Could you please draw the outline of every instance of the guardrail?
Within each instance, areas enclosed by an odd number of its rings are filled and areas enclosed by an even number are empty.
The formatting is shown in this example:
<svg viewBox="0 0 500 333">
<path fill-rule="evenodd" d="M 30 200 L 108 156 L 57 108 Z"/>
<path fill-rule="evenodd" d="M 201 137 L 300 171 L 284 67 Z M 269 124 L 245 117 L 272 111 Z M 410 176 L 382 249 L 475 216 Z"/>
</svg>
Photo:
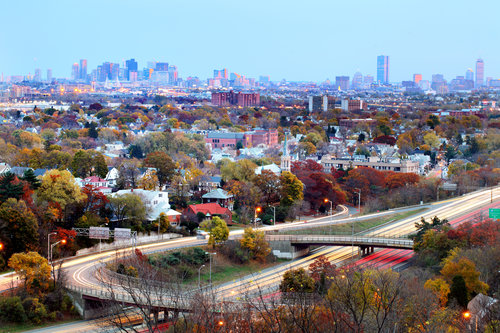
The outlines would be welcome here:
<svg viewBox="0 0 500 333">
<path fill-rule="evenodd" d="M 384 247 L 413 248 L 413 240 L 395 237 L 383 237 L 349 236 L 327 236 L 303 235 L 305 236 L 297 235 L 266 235 L 266 240 L 271 241 L 285 241 L 297 244 L 321 244 L 344 245 L 360 245 Z"/>
</svg>

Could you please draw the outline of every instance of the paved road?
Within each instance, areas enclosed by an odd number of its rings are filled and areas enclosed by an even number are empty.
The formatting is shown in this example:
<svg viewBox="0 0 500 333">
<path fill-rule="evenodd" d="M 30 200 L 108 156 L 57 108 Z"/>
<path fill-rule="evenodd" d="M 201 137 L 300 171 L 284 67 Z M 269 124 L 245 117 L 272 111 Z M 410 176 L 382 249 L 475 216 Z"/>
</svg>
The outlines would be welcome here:
<svg viewBox="0 0 500 333">
<path fill-rule="evenodd" d="M 242 292 L 249 292 L 260 289 L 264 290 L 275 287 L 281 279 L 283 272 L 291 268 L 306 267 L 320 255 L 326 255 L 333 263 L 338 263 L 351 257 L 353 250 L 349 247 L 325 247 L 315 252 L 311 255 L 280 266 L 263 271 L 251 277 L 246 277 L 224 284 L 218 288 L 218 294 L 225 299 L 233 298 Z M 441 218 L 451 219 L 468 213 L 481 207 L 488 205 L 490 200 L 490 190 L 483 190 L 460 197 L 429 205 L 427 211 L 382 227 L 372 234 L 383 236 L 395 236 L 415 232 L 414 224 L 422 216 L 427 219 L 437 216 Z M 110 251 L 99 254 L 68 260 L 63 266 L 69 274 L 69 278 L 72 284 L 78 285 L 94 289 L 103 288 L 95 278 L 94 273 L 96 267 L 106 261 L 111 259 L 115 251 Z M 267 230 L 303 227 L 307 228 L 326 225 L 333 223 L 353 223 L 362 219 L 394 213 L 390 211 L 365 216 L 358 218 L 341 218 L 333 221 L 331 217 L 325 217 L 305 222 L 272 226 L 261 228 Z M 206 244 L 206 240 L 199 240 L 194 237 L 189 237 L 154 244 L 138 246 L 144 253 L 148 253 L 189 246 L 193 246 Z M 9 286 L 12 276 L 1 276 L 0 281 L 0 289 L 5 286 Z M 493 191 L 493 200 L 496 206 L 500 203 L 500 190 L 496 187 Z M 231 231 L 231 237 L 241 235 L 242 231 Z M 82 322 L 81 325 L 87 325 L 88 322 Z M 54 333 L 56 328 L 51 328 Z M 77 332 L 76 328 L 73 332 Z"/>
</svg>

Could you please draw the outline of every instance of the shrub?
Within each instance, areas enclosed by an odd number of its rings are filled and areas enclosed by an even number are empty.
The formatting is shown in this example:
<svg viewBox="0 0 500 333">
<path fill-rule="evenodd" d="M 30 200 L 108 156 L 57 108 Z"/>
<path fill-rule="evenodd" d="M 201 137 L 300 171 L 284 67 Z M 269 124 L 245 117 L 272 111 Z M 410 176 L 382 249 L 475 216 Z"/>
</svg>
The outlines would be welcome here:
<svg viewBox="0 0 500 333">
<path fill-rule="evenodd" d="M 43 303 L 40 303 L 38 298 L 26 298 L 22 303 L 24 310 L 27 315 L 28 319 L 33 323 L 38 325 L 45 321 L 49 316 L 45 307 Z"/>
<path fill-rule="evenodd" d="M 3 322 L 7 322 L 22 323 L 27 321 L 27 317 L 21 301 L 20 297 L 16 296 L 14 297 L 8 297 L 0 299 L 0 318 Z"/>
<path fill-rule="evenodd" d="M 177 271 L 177 277 L 182 280 L 186 280 L 191 278 L 194 274 L 194 270 L 192 268 L 185 264 L 182 264 L 178 266 Z"/>
</svg>

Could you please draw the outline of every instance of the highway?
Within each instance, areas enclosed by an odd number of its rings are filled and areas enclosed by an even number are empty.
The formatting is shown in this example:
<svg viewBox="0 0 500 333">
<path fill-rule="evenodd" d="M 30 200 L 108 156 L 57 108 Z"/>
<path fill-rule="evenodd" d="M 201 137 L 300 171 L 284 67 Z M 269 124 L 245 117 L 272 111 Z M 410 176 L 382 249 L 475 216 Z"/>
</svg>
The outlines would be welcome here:
<svg viewBox="0 0 500 333">
<path fill-rule="evenodd" d="M 414 223 L 422 217 L 429 219 L 435 216 L 451 220 L 467 214 L 482 207 L 499 207 L 500 191 L 498 187 L 491 190 L 484 190 L 429 205 L 428 210 L 411 217 L 383 226 L 369 235 L 390 237 L 405 235 L 415 231 Z M 349 247 L 336 247 L 321 247 L 308 256 L 283 265 L 264 270 L 253 276 L 249 276 L 229 282 L 218 287 L 216 291 L 220 297 L 226 300 L 235 299 L 246 293 L 252 293 L 259 290 L 266 291 L 275 290 L 281 279 L 282 274 L 288 269 L 302 267 L 307 268 L 319 255 L 324 255 L 333 263 L 338 264 L 352 258 L 353 250 Z M 106 261 L 112 260 L 116 251 L 110 251 L 77 258 L 68 259 L 62 264 L 68 275 L 69 284 L 95 290 L 106 290 L 95 277 L 95 270 Z M 365 215 L 359 218 L 340 218 L 334 219 L 330 216 L 304 222 L 290 223 L 260 228 L 264 230 L 277 230 L 291 228 L 308 228 L 339 223 L 354 223 L 362 219 L 394 213 L 394 211 Z M 206 240 L 201 240 L 194 237 L 188 237 L 153 244 L 137 246 L 144 253 L 152 253 L 184 247 L 197 246 L 206 244 Z M 378 264 L 374 253 L 375 267 L 384 267 L 388 264 L 382 260 L 385 258 L 396 257 L 402 261 L 411 257 L 413 251 L 388 249 L 377 252 Z M 0 289 L 8 289 L 16 279 L 15 274 L 4 274 L 0 279 Z M 237 230 L 230 233 L 231 238 L 240 236 L 244 230 Z M 361 259 L 361 264 L 369 262 L 369 256 Z M 346 208 L 340 214 L 346 214 Z M 493 204 L 489 204 L 492 197 Z"/>
</svg>

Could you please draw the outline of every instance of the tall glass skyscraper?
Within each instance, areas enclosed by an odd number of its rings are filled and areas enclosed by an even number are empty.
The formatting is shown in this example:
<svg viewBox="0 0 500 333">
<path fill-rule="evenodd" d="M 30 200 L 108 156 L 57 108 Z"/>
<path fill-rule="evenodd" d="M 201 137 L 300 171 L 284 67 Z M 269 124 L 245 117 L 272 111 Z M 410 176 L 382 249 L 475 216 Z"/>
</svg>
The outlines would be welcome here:
<svg viewBox="0 0 500 333">
<path fill-rule="evenodd" d="M 389 81 L 389 56 L 388 56 L 381 55 L 377 57 L 377 81 L 380 83 L 388 83 Z"/>
<path fill-rule="evenodd" d="M 482 59 L 478 59 L 476 62 L 476 76 L 475 87 L 478 88 L 484 85 L 484 63 Z"/>
</svg>

